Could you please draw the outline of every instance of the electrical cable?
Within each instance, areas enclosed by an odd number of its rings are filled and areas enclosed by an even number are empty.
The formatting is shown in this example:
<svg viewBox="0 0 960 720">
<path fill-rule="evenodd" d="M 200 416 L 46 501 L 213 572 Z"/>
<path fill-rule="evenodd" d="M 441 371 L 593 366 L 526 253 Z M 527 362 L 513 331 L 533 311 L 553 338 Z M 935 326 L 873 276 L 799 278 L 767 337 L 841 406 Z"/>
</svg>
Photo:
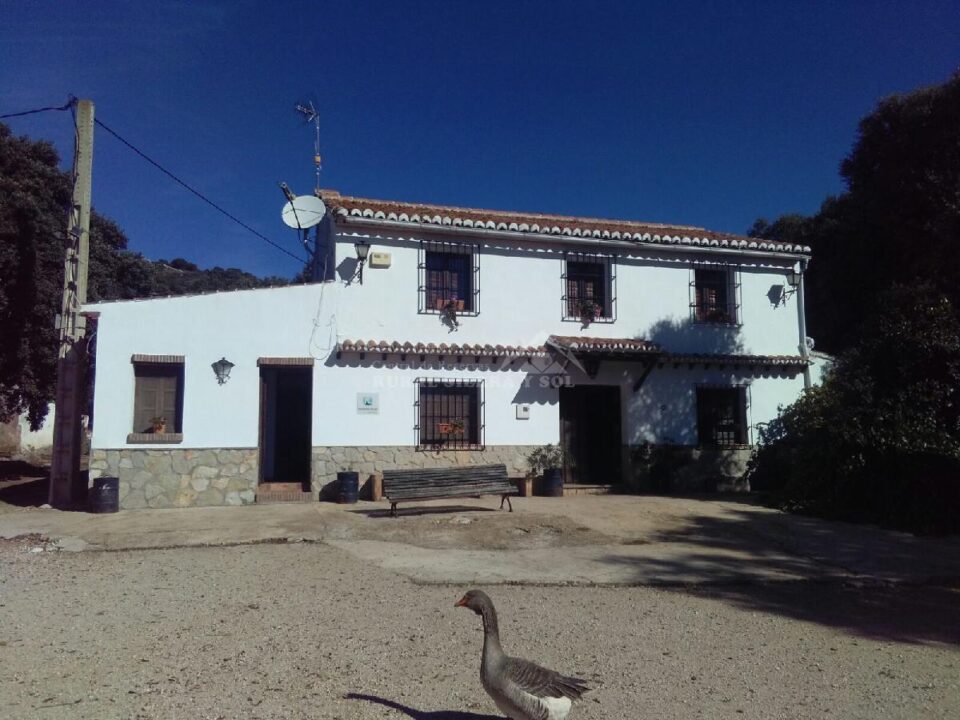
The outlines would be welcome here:
<svg viewBox="0 0 960 720">
<path fill-rule="evenodd" d="M 74 96 L 70 96 L 67 103 L 60 107 L 47 107 L 12 113 L 9 113 L 0 115 L 0 119 L 4 119 L 16 117 L 20 117 L 35 114 L 51 111 L 65 111 L 71 108 L 75 105 L 77 100 Z"/>
<path fill-rule="evenodd" d="M 301 263 L 307 263 L 305 259 L 291 252 L 268 238 L 211 200 L 151 158 L 100 120 L 95 118 L 94 124 L 98 125 L 135 153 L 193 194 L 225 216 L 271 246 Z"/>
</svg>

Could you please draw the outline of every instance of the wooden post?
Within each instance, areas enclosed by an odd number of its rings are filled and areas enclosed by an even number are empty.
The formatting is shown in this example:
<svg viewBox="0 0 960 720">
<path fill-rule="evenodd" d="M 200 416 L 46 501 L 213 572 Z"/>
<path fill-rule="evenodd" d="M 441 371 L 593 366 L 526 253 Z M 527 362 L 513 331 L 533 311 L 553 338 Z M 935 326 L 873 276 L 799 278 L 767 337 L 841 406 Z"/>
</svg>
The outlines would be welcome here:
<svg viewBox="0 0 960 720">
<path fill-rule="evenodd" d="M 76 107 L 76 135 L 73 171 L 73 195 L 66 229 L 63 295 L 60 316 L 57 385 L 55 408 L 53 452 L 50 482 L 49 503 L 57 507 L 67 507 L 82 499 L 87 488 L 81 486 L 80 462 L 81 440 L 81 418 L 85 393 L 86 343 L 85 337 L 86 321 L 79 311 L 86 301 L 89 249 L 89 234 L 92 188 L 92 169 L 94 106 L 91 100 L 78 100 Z"/>
</svg>

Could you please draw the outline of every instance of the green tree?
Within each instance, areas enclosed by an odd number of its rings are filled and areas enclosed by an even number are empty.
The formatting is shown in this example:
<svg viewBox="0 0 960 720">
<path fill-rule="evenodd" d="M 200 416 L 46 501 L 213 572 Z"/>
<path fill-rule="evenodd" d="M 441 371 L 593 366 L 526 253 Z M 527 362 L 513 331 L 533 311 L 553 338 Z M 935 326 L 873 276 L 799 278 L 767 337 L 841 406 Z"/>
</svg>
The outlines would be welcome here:
<svg viewBox="0 0 960 720">
<path fill-rule="evenodd" d="M 849 347 L 864 319 L 869 316 L 883 292 L 897 283 L 930 282 L 951 300 L 954 308 L 960 307 L 960 72 L 943 84 L 883 100 L 874 111 L 860 122 L 857 141 L 839 169 L 848 189 L 838 197 L 828 198 L 814 217 L 787 215 L 771 223 L 759 219 L 749 231 L 754 236 L 808 244 L 814 252 L 807 278 L 808 325 L 819 346 L 834 353 Z"/>
<path fill-rule="evenodd" d="M 897 286 L 882 297 L 857 343 L 839 356 L 835 366 L 822 385 L 810 391 L 761 431 L 761 441 L 750 463 L 748 476 L 754 489 L 771 491 L 782 507 L 835 518 L 869 520 L 909 530 L 943 532 L 960 531 L 960 351 L 960 322 L 950 300 L 930 284 L 909 287 Z"/>
<path fill-rule="evenodd" d="M 0 285 L 0 420 L 25 412 L 33 428 L 41 426 L 55 393 L 57 337 L 53 322 L 60 309 L 63 278 L 64 231 L 71 194 L 70 177 L 59 168 L 59 158 L 51 143 L 13 136 L 8 127 L 0 122 L 0 276 L 5 280 Z M 128 249 L 128 238 L 116 223 L 93 210 L 91 214 L 88 301 L 141 298 L 289 284 L 289 280 L 277 277 L 261 278 L 233 267 L 202 270 L 184 258 L 153 262 Z"/>
</svg>

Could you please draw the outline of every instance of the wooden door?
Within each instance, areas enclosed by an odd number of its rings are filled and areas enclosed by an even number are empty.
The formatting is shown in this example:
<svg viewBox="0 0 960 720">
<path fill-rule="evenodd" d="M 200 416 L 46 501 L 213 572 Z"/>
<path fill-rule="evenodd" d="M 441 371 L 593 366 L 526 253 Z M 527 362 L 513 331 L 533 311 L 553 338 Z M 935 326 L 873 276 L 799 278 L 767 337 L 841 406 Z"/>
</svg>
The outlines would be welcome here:
<svg viewBox="0 0 960 720">
<path fill-rule="evenodd" d="M 564 469 L 565 482 L 583 484 L 615 484 L 621 482 L 620 462 L 621 452 L 620 386 L 598 386 L 577 386 L 560 388 L 561 441 L 568 459 Z"/>
</svg>

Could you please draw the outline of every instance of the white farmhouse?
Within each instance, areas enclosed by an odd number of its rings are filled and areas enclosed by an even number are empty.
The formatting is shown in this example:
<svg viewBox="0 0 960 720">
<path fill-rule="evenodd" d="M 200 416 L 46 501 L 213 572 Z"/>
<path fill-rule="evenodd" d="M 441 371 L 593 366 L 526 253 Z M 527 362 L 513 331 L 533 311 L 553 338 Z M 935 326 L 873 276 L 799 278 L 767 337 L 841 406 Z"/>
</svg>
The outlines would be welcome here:
<svg viewBox="0 0 960 720">
<path fill-rule="evenodd" d="M 318 236 L 318 282 L 308 285 L 87 305 L 87 314 L 98 319 L 91 476 L 119 476 L 122 508 L 249 503 L 293 495 L 314 500 L 342 469 L 368 474 L 391 468 L 503 462 L 511 475 L 524 475 L 527 455 L 539 445 L 559 443 L 567 450 L 566 483 L 696 491 L 737 483 L 758 428 L 818 378 L 804 330 L 802 279 L 810 249 L 688 227 L 381 201 L 321 192 L 329 211 Z M 211 369 L 221 358 L 233 364 L 224 380 Z"/>
</svg>

